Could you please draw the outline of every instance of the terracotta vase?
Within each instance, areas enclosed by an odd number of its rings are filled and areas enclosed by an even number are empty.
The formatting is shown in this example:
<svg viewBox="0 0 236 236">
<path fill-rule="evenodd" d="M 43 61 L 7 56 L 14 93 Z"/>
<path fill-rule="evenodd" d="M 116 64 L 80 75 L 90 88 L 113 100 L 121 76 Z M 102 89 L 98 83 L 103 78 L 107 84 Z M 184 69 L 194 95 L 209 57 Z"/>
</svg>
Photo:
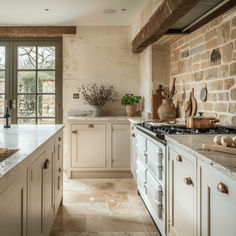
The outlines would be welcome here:
<svg viewBox="0 0 236 236">
<path fill-rule="evenodd" d="M 125 109 L 126 109 L 127 116 L 132 117 L 136 115 L 136 104 L 132 104 L 134 105 L 126 105 Z"/>
<path fill-rule="evenodd" d="M 160 119 L 163 120 L 167 120 L 172 119 L 176 117 L 176 109 L 173 103 L 168 100 L 164 99 L 163 100 L 161 105 L 158 109 L 158 114 Z"/>
</svg>

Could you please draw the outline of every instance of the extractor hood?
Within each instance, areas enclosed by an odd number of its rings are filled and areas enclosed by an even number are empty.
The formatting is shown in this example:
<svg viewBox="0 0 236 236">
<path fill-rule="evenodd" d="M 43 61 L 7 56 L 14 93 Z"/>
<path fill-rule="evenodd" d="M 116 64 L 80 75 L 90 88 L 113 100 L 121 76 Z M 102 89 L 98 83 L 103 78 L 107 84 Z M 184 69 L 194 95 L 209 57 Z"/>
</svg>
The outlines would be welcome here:
<svg viewBox="0 0 236 236">
<path fill-rule="evenodd" d="M 213 19 L 236 5 L 236 0 L 232 1 L 233 0 L 200 0 L 198 4 L 194 7 L 186 14 L 181 18 L 173 25 L 170 28 L 167 32 L 168 33 L 188 33 L 193 31 L 200 27 L 206 23 L 210 21 L 209 20 Z"/>
</svg>

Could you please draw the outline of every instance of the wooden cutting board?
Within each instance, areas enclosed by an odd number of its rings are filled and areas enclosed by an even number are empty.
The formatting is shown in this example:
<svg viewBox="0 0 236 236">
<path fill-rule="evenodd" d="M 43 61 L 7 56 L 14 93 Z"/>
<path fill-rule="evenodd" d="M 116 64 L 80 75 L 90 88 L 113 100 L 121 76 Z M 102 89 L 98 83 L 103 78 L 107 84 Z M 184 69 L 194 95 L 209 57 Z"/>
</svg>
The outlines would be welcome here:
<svg viewBox="0 0 236 236">
<path fill-rule="evenodd" d="M 203 148 L 206 149 L 207 149 L 211 150 L 225 153 L 234 154 L 236 158 L 236 148 L 232 147 L 226 147 L 222 145 L 212 144 L 203 144 Z"/>
<path fill-rule="evenodd" d="M 153 94 L 152 97 L 152 119 L 158 119 L 159 117 L 157 112 L 162 102 L 162 92 L 163 90 L 162 85 L 159 85 L 159 89 L 156 90 L 156 94 Z"/>
</svg>

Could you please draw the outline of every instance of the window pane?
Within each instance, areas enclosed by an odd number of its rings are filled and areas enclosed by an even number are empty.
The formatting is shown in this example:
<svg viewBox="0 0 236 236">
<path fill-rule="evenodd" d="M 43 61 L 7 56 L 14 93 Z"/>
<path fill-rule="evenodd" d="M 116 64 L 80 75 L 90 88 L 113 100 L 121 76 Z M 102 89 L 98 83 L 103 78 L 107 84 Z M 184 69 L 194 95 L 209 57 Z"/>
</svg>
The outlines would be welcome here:
<svg viewBox="0 0 236 236">
<path fill-rule="evenodd" d="M 38 98 L 38 116 L 43 117 L 55 117 L 55 95 L 39 95 Z"/>
<path fill-rule="evenodd" d="M 18 117 L 35 117 L 36 115 L 36 96 L 34 95 L 19 95 L 18 98 Z"/>
<path fill-rule="evenodd" d="M 0 69 L 5 69 L 5 48 L 6 47 L 2 46 L 0 48 Z"/>
<path fill-rule="evenodd" d="M 55 124 L 55 119 L 54 118 L 52 119 L 46 118 L 48 119 L 38 119 L 38 124 Z"/>
<path fill-rule="evenodd" d="M 21 93 L 32 93 L 36 92 L 36 74 L 35 72 L 27 71 L 19 71 L 18 74 L 18 92 Z"/>
<path fill-rule="evenodd" d="M 54 69 L 55 67 L 55 47 L 38 47 L 38 69 Z"/>
<path fill-rule="evenodd" d="M 3 117 L 4 116 L 5 104 L 5 95 L 0 95 L 0 117 Z"/>
<path fill-rule="evenodd" d="M 40 71 L 42 72 L 38 72 L 38 92 L 43 93 L 55 93 L 55 72 L 53 71 Z"/>
<path fill-rule="evenodd" d="M 4 71 L 0 71 L 0 93 L 5 93 L 5 72 Z"/>
<path fill-rule="evenodd" d="M 18 119 L 18 124 L 36 124 L 36 119 Z"/>
<path fill-rule="evenodd" d="M 18 69 L 35 69 L 36 67 L 36 48 L 34 47 L 18 47 Z"/>
</svg>

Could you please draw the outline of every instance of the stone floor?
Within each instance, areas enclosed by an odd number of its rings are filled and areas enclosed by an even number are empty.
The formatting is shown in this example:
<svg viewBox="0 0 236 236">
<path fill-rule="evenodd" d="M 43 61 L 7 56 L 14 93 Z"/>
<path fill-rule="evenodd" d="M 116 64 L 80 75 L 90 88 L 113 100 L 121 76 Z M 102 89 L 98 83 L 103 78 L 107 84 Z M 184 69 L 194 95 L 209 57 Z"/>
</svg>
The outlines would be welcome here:
<svg viewBox="0 0 236 236">
<path fill-rule="evenodd" d="M 153 222 L 140 197 L 138 196 L 135 182 L 131 179 L 70 179 L 72 180 L 64 179 L 64 201 L 63 206 L 60 207 L 52 229 L 50 235 L 51 236 L 160 236 Z"/>
</svg>

